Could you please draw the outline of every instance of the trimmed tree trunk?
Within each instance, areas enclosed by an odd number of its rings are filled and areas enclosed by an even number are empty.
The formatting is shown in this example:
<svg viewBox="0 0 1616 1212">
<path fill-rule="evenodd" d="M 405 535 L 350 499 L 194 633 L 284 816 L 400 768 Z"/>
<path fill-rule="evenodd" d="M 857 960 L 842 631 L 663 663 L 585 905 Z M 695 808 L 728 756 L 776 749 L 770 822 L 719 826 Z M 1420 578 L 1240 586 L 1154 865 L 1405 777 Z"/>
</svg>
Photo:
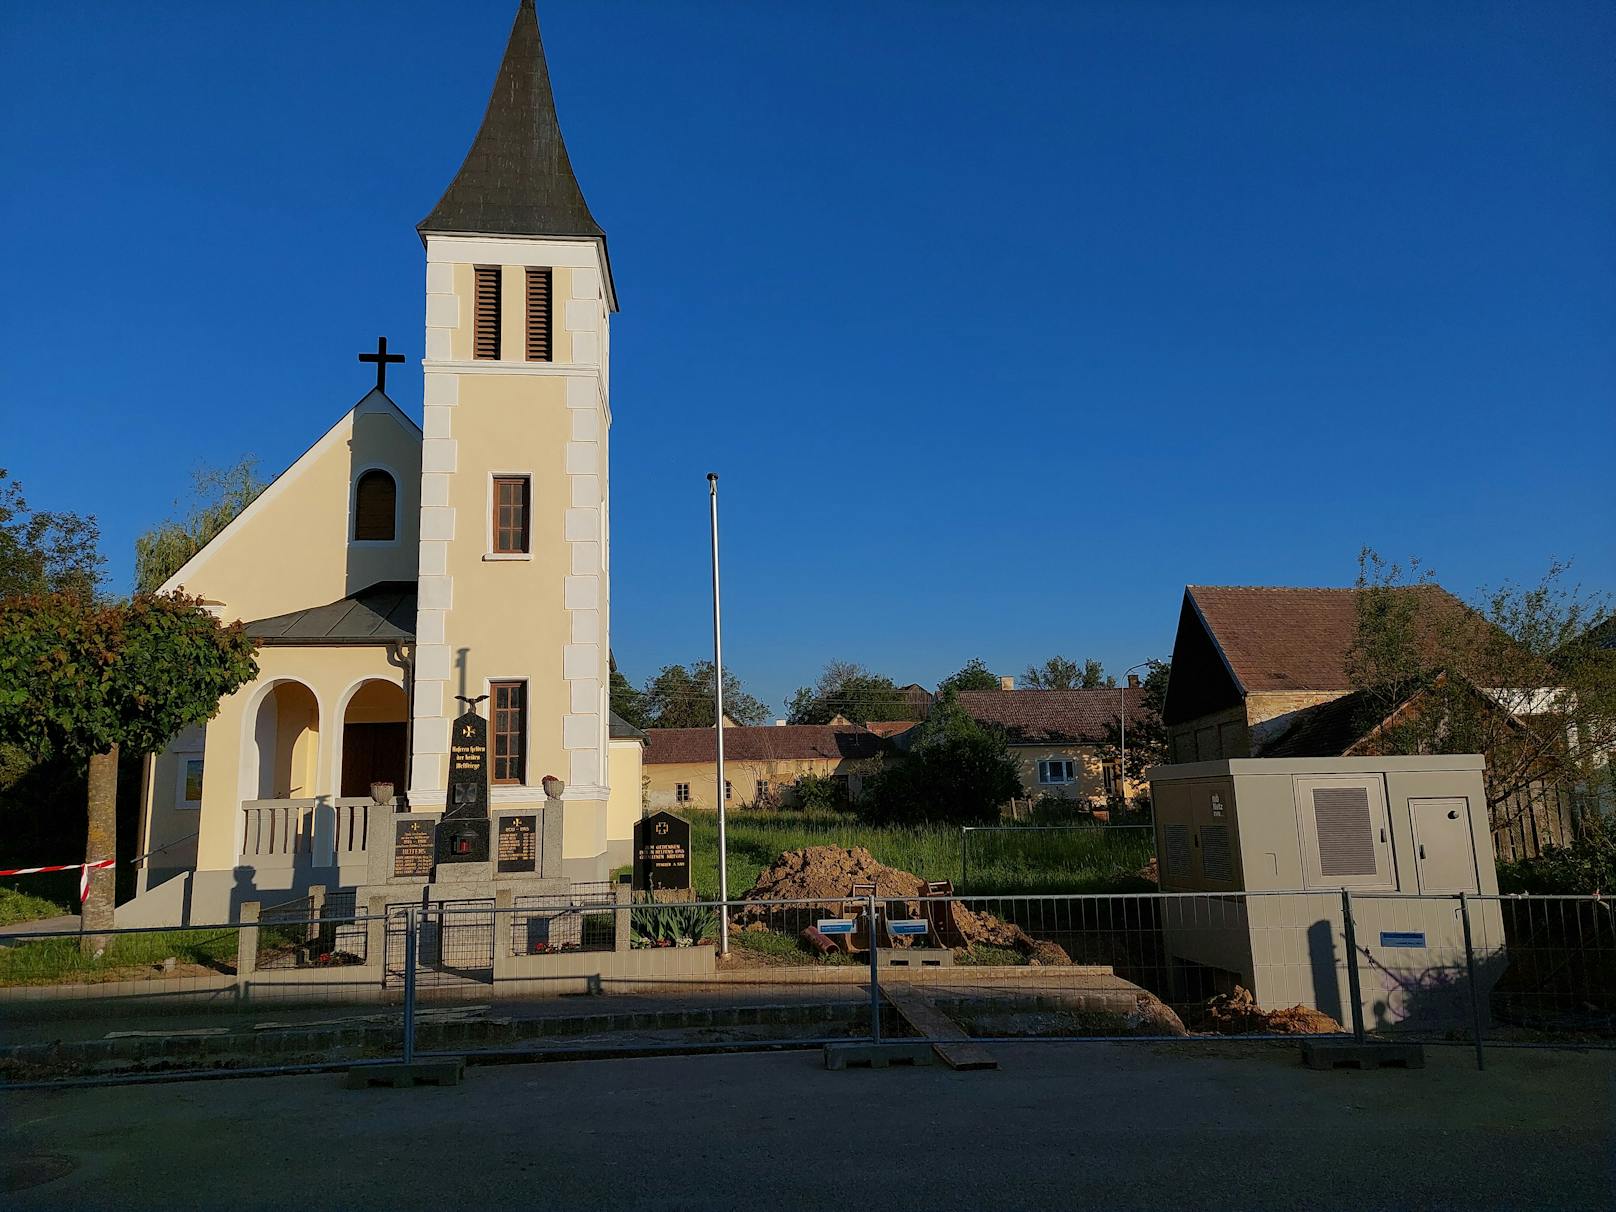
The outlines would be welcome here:
<svg viewBox="0 0 1616 1212">
<path fill-rule="evenodd" d="M 85 860 L 91 862 L 116 857 L 116 807 L 119 751 L 116 745 L 105 752 L 92 755 L 89 761 L 87 814 L 88 824 Z M 110 930 L 114 925 L 116 875 L 113 866 L 89 871 L 88 895 L 81 905 L 83 935 L 81 946 L 85 954 L 100 954 L 108 944 L 106 935 L 91 932 Z"/>
</svg>

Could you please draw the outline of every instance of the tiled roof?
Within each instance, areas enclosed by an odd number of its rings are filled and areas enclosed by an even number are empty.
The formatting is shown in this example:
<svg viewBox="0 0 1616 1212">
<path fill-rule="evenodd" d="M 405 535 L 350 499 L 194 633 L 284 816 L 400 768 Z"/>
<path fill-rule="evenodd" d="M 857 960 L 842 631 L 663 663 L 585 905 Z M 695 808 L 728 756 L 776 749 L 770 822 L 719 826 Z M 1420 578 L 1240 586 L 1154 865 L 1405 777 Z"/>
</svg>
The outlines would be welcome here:
<svg viewBox="0 0 1616 1212">
<path fill-rule="evenodd" d="M 737 726 L 724 728 L 726 761 L 777 761 L 803 759 L 852 759 L 873 757 L 881 751 L 881 738 L 859 726 L 811 725 L 786 725 L 782 726 Z M 713 728 L 653 728 L 646 731 L 645 764 L 704 763 L 717 760 Z"/>
<path fill-rule="evenodd" d="M 1345 663 L 1357 631 L 1356 590 L 1336 588 L 1189 586 L 1187 591 L 1228 664 L 1246 692 L 1307 691 L 1344 691 L 1351 686 Z M 1433 610 L 1469 613 L 1463 605 L 1443 588 L 1432 586 L 1412 587 L 1406 591 L 1423 596 Z"/>
<path fill-rule="evenodd" d="M 484 233 L 513 236 L 573 236 L 603 238 L 604 233 L 590 212 L 572 169 L 557 119 L 550 80 L 532 0 L 522 0 L 480 129 L 459 171 L 429 216 L 418 225 L 418 232 Z"/>
<path fill-rule="evenodd" d="M 870 731 L 883 738 L 897 735 L 907 731 L 917 726 L 918 721 L 912 720 L 904 721 L 870 721 L 864 726 Z"/>
<path fill-rule="evenodd" d="M 974 719 L 1002 727 L 1013 744 L 1105 742 L 1110 727 L 1119 721 L 1124 698 L 1122 687 L 1086 690 L 1065 690 L 963 691 L 958 694 L 959 703 Z M 1144 718 L 1143 693 L 1141 688 L 1129 688 L 1126 695 L 1129 722 L 1131 726 Z"/>
<path fill-rule="evenodd" d="M 414 640 L 418 588 L 413 581 L 380 582 L 332 603 L 245 623 L 246 633 L 263 646 L 369 645 Z"/>
</svg>

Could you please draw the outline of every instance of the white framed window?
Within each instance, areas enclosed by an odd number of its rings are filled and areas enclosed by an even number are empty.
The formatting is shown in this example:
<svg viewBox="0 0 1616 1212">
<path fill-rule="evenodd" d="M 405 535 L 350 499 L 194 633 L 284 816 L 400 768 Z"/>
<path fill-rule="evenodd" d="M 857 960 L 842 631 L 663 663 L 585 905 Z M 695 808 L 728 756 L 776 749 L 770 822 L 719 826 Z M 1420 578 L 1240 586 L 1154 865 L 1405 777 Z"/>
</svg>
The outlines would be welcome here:
<svg viewBox="0 0 1616 1212">
<path fill-rule="evenodd" d="M 675 798 L 677 803 L 688 803 L 690 800 L 690 784 L 686 783 L 676 783 L 675 788 Z"/>
<path fill-rule="evenodd" d="M 1071 759 L 1043 759 L 1038 761 L 1038 782 L 1042 785 L 1064 785 L 1076 781 L 1075 764 Z"/>
<path fill-rule="evenodd" d="M 761 801 L 768 798 L 770 787 L 769 781 L 765 779 L 757 779 L 755 794 L 757 800 Z"/>
<path fill-rule="evenodd" d="M 175 807 L 197 809 L 201 807 L 204 760 L 201 753 L 181 753 L 176 756 L 177 765 Z"/>
<path fill-rule="evenodd" d="M 726 779 L 724 785 L 724 798 L 727 803 L 732 799 L 733 791 L 732 781 Z"/>
</svg>

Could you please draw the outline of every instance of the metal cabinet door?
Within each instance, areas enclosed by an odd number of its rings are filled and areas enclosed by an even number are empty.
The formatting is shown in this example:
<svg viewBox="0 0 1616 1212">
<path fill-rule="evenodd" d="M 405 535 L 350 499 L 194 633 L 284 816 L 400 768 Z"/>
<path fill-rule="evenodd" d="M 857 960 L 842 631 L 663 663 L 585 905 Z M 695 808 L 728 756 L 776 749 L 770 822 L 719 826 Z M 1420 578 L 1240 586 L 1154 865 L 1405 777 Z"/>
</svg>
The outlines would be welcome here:
<svg viewBox="0 0 1616 1212">
<path fill-rule="evenodd" d="M 1419 891 L 1423 893 L 1479 892 L 1474 841 L 1468 799 L 1461 797 L 1448 798 L 1410 798 L 1409 806 L 1412 823 Z"/>
</svg>

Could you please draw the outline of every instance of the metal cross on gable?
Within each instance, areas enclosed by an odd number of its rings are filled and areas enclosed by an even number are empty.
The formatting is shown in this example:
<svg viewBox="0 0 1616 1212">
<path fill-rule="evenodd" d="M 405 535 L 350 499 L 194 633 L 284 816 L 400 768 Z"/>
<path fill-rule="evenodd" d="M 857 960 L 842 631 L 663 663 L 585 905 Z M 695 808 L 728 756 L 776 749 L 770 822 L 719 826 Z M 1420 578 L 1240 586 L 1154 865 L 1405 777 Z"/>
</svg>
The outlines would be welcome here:
<svg viewBox="0 0 1616 1212">
<path fill-rule="evenodd" d="M 365 363 L 375 363 L 377 367 L 377 377 L 376 388 L 385 392 L 386 369 L 389 364 L 400 364 L 406 361 L 405 355 L 389 354 L 387 350 L 387 338 L 383 336 L 379 338 L 376 353 L 361 353 L 357 359 Z"/>
</svg>

